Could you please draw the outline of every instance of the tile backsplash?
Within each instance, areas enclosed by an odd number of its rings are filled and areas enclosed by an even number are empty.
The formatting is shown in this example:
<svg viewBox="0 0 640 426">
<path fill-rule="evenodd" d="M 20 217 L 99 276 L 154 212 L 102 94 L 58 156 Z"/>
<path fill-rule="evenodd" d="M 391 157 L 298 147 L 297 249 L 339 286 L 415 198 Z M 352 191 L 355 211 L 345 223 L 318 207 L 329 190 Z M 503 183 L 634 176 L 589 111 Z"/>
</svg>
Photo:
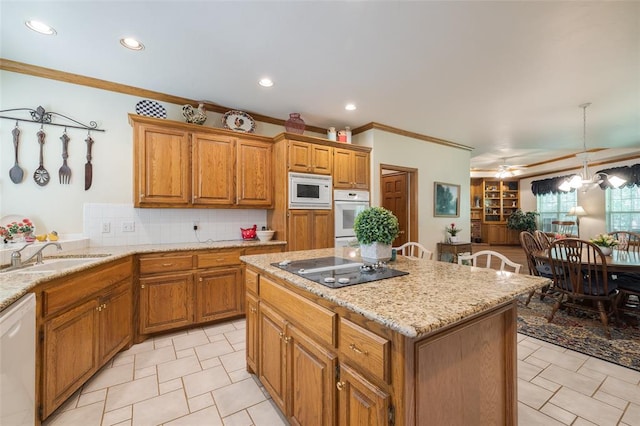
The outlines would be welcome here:
<svg viewBox="0 0 640 426">
<path fill-rule="evenodd" d="M 244 209 L 148 209 L 134 208 L 132 204 L 86 203 L 83 212 L 83 236 L 89 239 L 91 247 L 102 246 L 151 244 L 216 241 L 241 239 L 241 228 L 247 228 L 256 224 L 259 229 L 266 224 L 266 210 Z M 194 222 L 198 223 L 198 231 L 193 230 Z"/>
</svg>

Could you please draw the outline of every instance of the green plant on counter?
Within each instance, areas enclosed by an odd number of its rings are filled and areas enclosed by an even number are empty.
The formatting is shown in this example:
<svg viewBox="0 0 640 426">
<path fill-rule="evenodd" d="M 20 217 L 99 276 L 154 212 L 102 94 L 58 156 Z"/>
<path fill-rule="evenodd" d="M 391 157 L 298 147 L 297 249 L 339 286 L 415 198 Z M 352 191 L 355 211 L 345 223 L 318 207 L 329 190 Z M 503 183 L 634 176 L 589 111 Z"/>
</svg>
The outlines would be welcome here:
<svg viewBox="0 0 640 426">
<path fill-rule="evenodd" d="M 394 214 L 390 211 L 381 207 L 370 207 L 360 212 L 356 217 L 354 223 L 354 228 L 357 240 L 361 244 L 372 244 L 376 242 L 390 245 L 399 233 L 399 224 L 397 219 Z"/>
<path fill-rule="evenodd" d="M 507 220 L 507 228 L 522 231 L 534 232 L 537 228 L 536 217 L 540 214 L 534 211 L 524 212 L 520 209 L 518 209 L 509 216 Z"/>
</svg>

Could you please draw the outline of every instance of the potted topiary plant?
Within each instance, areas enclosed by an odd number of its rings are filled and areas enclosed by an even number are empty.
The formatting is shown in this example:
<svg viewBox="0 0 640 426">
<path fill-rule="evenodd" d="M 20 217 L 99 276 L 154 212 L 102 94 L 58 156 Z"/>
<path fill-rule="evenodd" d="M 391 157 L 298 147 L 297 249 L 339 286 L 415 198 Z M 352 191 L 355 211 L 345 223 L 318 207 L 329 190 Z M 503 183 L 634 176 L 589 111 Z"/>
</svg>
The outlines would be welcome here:
<svg viewBox="0 0 640 426">
<path fill-rule="evenodd" d="M 537 228 L 536 217 L 540 214 L 534 211 L 524 212 L 519 208 L 508 217 L 507 222 L 507 228 L 519 231 L 523 231 L 534 232 Z"/>
<path fill-rule="evenodd" d="M 391 259 L 391 249 L 393 240 L 399 235 L 399 226 L 398 221 L 394 214 L 390 211 L 381 207 L 370 207 L 361 211 L 356 217 L 354 223 L 354 229 L 357 239 L 360 244 L 360 250 L 363 261 L 370 263 L 375 263 Z"/>
</svg>

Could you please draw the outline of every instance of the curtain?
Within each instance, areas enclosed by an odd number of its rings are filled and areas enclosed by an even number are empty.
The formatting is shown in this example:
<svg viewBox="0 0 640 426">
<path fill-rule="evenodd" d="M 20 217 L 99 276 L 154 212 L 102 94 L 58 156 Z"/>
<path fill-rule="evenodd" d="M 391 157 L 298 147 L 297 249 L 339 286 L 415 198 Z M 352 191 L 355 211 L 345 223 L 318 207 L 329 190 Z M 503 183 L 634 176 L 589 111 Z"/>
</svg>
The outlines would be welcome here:
<svg viewBox="0 0 640 426">
<path fill-rule="evenodd" d="M 640 185 L 640 164 L 635 164 L 631 166 L 624 166 L 611 168 L 607 169 L 603 169 L 596 172 L 596 174 L 605 173 L 609 176 L 615 175 L 627 181 L 620 187 L 630 187 L 636 185 Z M 600 184 L 601 189 L 612 188 L 614 187 L 610 184 L 606 175 L 601 175 L 602 181 Z"/>
<path fill-rule="evenodd" d="M 573 176 L 574 175 L 566 175 L 562 176 L 532 181 L 531 186 L 532 192 L 535 196 L 540 195 L 544 195 L 550 193 L 557 193 L 562 192 L 558 188 L 562 183 L 565 180 Z"/>
</svg>

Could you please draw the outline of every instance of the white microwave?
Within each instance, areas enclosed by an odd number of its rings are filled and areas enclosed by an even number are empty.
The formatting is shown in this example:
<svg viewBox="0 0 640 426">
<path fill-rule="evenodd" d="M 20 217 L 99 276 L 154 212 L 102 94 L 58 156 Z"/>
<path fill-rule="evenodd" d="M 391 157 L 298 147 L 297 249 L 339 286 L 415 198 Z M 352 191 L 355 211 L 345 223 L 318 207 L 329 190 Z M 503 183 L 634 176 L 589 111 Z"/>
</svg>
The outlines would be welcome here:
<svg viewBox="0 0 640 426">
<path fill-rule="evenodd" d="M 332 210 L 332 177 L 330 176 L 312 174 L 289 172 L 289 209 L 321 209 Z"/>
</svg>

